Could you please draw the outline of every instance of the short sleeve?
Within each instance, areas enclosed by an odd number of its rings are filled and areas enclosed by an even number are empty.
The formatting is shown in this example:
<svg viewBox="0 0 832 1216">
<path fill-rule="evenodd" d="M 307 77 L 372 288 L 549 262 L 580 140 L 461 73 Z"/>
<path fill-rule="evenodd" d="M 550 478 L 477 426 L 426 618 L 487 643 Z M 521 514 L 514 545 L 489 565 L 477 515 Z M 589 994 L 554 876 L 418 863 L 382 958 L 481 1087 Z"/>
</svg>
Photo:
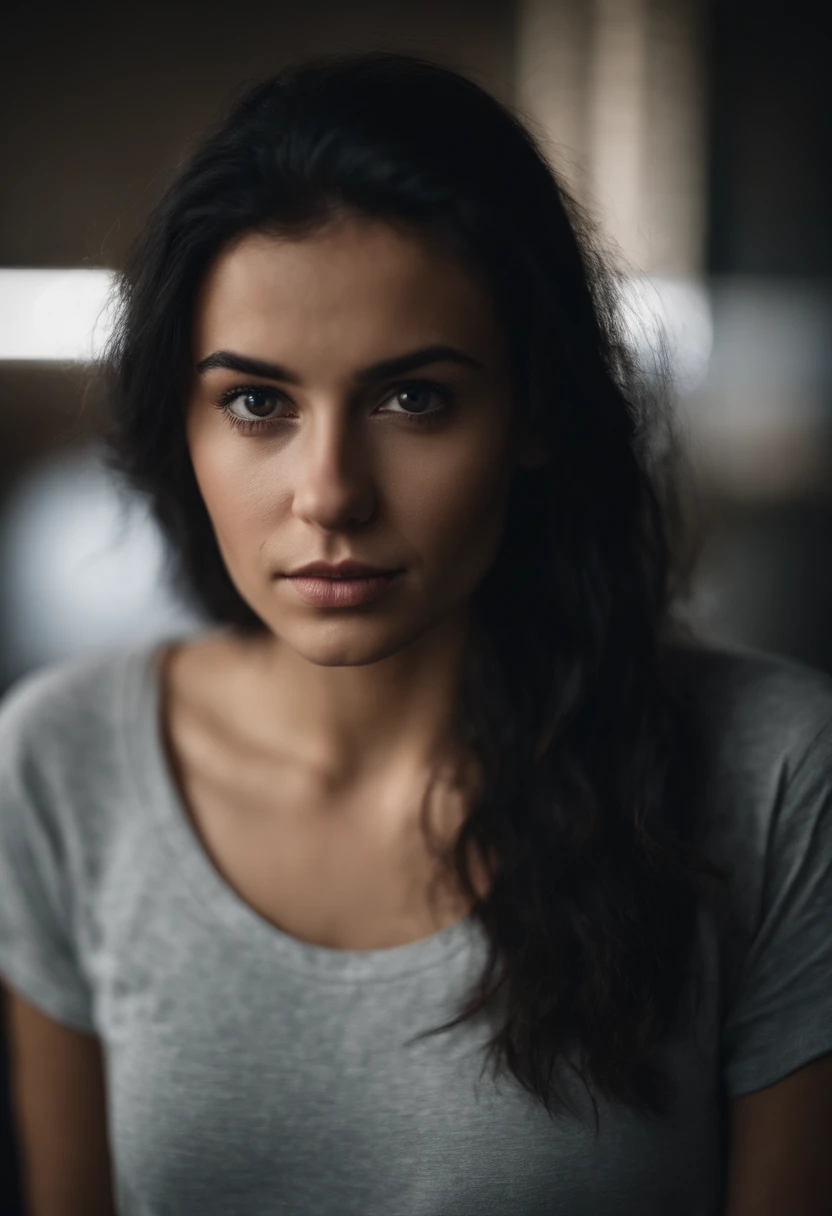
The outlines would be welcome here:
<svg viewBox="0 0 832 1216">
<path fill-rule="evenodd" d="M 16 684 L 0 702 L 0 979 L 53 1019 L 88 1033 L 95 1033 L 90 989 L 79 964 L 73 938 L 73 911 L 59 820 L 60 810 L 46 795 L 46 784 L 38 780 L 39 756 L 50 755 L 44 710 L 48 705 L 48 691 L 39 672 Z"/>
<path fill-rule="evenodd" d="M 722 1076 L 729 1096 L 751 1092 L 774 1083 L 832 1049 L 832 721 L 817 734 L 789 778 L 782 785 L 769 830 L 762 887 L 762 906 L 755 933 L 722 1028 Z"/>
</svg>

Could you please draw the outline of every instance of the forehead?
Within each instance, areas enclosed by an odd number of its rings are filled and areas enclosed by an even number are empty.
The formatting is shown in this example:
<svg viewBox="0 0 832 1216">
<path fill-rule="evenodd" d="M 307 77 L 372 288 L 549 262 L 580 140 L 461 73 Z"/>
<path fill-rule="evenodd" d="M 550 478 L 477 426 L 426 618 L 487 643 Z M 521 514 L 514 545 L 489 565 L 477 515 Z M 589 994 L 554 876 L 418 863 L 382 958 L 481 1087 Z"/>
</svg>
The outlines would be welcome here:
<svg viewBox="0 0 832 1216">
<path fill-rule="evenodd" d="M 497 323 L 488 289 L 481 276 L 433 240 L 416 232 L 402 231 L 382 221 L 351 217 L 338 220 L 312 235 L 296 239 L 251 231 L 237 238 L 215 258 L 203 280 L 194 305 L 194 334 L 197 352 L 223 346 L 264 355 L 289 343 L 294 350 L 354 352 L 359 362 L 361 348 L 389 350 L 410 339 L 454 341 L 462 345 L 491 346 L 497 339 Z"/>
</svg>

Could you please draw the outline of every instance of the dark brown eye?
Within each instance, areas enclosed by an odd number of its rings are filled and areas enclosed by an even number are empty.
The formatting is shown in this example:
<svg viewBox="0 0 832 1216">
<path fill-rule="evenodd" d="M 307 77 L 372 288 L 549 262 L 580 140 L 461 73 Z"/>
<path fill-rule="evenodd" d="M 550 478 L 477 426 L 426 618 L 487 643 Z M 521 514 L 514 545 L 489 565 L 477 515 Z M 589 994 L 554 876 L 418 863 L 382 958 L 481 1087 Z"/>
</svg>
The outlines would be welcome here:
<svg viewBox="0 0 832 1216">
<path fill-rule="evenodd" d="M 447 414 L 452 400 L 452 395 L 449 390 L 433 382 L 422 381 L 403 385 L 393 391 L 387 399 L 387 403 L 394 402 L 401 408 L 384 411 L 412 421 L 433 420 Z M 432 401 L 439 403 L 431 405 Z"/>
<path fill-rule="evenodd" d="M 275 393 L 271 390 L 265 389 L 250 389 L 238 394 L 226 404 L 231 405 L 235 402 L 242 400 L 245 408 L 249 413 L 259 418 L 267 416 L 275 406 Z"/>
<path fill-rule="evenodd" d="M 427 409 L 431 398 L 434 394 L 433 390 L 426 386 L 412 386 L 400 390 L 394 395 L 399 399 L 401 404 L 405 406 L 412 412 L 420 413 Z"/>
</svg>

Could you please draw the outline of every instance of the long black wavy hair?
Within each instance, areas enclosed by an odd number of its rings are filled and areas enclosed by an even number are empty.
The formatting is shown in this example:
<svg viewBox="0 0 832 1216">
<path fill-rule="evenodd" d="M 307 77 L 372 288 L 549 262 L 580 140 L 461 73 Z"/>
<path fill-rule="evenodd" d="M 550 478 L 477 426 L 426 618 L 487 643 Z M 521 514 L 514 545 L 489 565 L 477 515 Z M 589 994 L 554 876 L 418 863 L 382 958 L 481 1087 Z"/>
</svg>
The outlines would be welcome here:
<svg viewBox="0 0 832 1216">
<path fill-rule="evenodd" d="M 564 1062 L 583 1080 L 599 1126 L 596 1094 L 660 1116 L 672 1099 L 672 1086 L 654 1051 L 689 1010 L 698 906 L 708 877 L 723 876 L 695 847 L 699 764 L 694 716 L 666 661 L 676 646 L 697 646 L 695 632 L 680 611 L 702 545 L 687 507 L 685 466 L 665 377 L 645 372 L 628 350 L 616 279 L 593 225 L 561 184 L 529 122 L 466 76 L 418 57 L 374 52 L 309 59 L 249 88 L 178 169 L 116 279 L 118 318 L 103 364 L 113 410 L 105 441 L 106 460 L 147 499 L 170 544 L 180 586 L 209 618 L 250 635 L 268 630 L 230 581 L 189 460 L 183 410 L 194 296 L 208 266 L 228 240 L 247 230 L 303 237 L 344 213 L 380 218 L 439 238 L 487 276 L 508 335 L 516 408 L 541 433 L 552 457 L 544 467 L 516 472 L 509 495 L 504 533 L 495 561 L 475 594 L 457 710 L 461 734 L 482 768 L 483 783 L 451 848 L 433 848 L 466 897 L 489 942 L 488 964 L 454 1020 L 426 1032 L 435 1035 L 500 1004 L 500 1022 L 487 1044 L 486 1060 L 505 1065 L 551 1115 L 572 1106 L 557 1074 Z M 488 894 L 479 894 L 468 863 L 473 852 L 488 865 Z"/>
</svg>

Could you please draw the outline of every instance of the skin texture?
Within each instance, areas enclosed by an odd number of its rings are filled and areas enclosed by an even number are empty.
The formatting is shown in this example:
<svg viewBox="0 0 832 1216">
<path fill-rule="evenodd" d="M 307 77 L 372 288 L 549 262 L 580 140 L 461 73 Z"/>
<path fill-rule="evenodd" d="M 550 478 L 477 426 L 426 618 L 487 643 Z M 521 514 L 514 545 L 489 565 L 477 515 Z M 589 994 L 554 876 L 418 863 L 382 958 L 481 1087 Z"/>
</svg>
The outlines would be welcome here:
<svg viewBox="0 0 832 1216">
<path fill-rule="evenodd" d="M 508 489 L 516 467 L 534 467 L 547 459 L 538 443 L 515 425 L 505 334 L 486 286 L 470 269 L 422 236 L 364 218 L 346 217 L 301 240 L 247 232 L 218 255 L 202 283 L 194 312 L 191 377 L 186 405 L 186 430 L 193 466 L 229 574 L 238 591 L 270 627 L 265 640 L 239 644 L 236 678 L 228 684 L 228 711 L 258 747 L 283 750 L 315 772 L 329 791 L 351 786 L 369 772 L 420 774 L 449 735 L 449 714 L 466 630 L 469 599 L 491 565 L 502 533 Z M 339 561 L 347 557 L 405 570 L 377 601 L 347 609 L 318 609 L 305 604 L 281 573 L 313 560 Z M 435 344 L 451 345 L 479 363 L 477 368 L 442 361 L 362 387 L 356 378 L 367 366 Z M 198 373 L 196 365 L 216 351 L 230 351 L 287 367 L 298 383 L 215 368 Z M 265 417 L 271 425 L 254 434 L 236 431 L 215 402 L 222 392 L 237 386 L 262 386 L 277 395 L 238 396 L 228 409 L 242 419 Z M 443 398 L 424 387 L 408 397 L 407 383 L 427 378 L 448 389 L 456 400 L 437 423 L 408 422 L 406 414 L 442 408 Z"/>
</svg>

